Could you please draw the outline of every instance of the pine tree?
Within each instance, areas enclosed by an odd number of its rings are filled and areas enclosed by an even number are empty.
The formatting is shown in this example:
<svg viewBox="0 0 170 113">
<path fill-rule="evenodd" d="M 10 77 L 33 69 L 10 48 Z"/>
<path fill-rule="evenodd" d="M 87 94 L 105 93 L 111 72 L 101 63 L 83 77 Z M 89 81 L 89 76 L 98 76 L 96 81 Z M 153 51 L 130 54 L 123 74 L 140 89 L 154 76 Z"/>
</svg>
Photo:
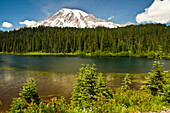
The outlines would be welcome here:
<svg viewBox="0 0 170 113">
<path fill-rule="evenodd" d="M 85 68 L 84 64 L 83 66 L 80 70 L 80 71 L 77 76 L 76 82 L 75 83 L 74 88 L 71 99 L 72 104 L 76 106 L 82 106 L 82 103 L 85 101 L 89 101 L 91 102 L 95 100 L 99 99 L 103 97 L 106 99 L 110 99 L 108 98 L 112 97 L 112 93 L 111 92 L 107 87 L 103 77 L 101 77 L 101 74 L 97 73 L 96 70 L 94 63 L 92 67 L 91 68 L 88 64 Z"/>
<path fill-rule="evenodd" d="M 31 81 L 26 84 L 24 84 L 23 88 L 20 92 L 19 95 L 24 99 L 25 99 L 26 102 L 29 103 L 33 102 L 39 104 L 40 100 L 38 94 L 35 82 L 33 78 L 32 78 L 29 80 Z"/>
<path fill-rule="evenodd" d="M 124 91 L 125 91 L 129 90 L 131 85 L 132 85 L 131 80 L 129 76 L 129 74 L 127 74 L 123 80 L 122 86 L 123 84 L 122 89 Z"/>
<path fill-rule="evenodd" d="M 101 98 L 107 99 L 112 98 L 112 93 L 111 89 L 108 88 L 105 80 L 103 76 L 102 77 L 102 73 L 100 73 L 98 77 L 97 84 L 96 83 L 96 88 L 95 88 L 97 93 L 96 94 L 97 96 L 96 97 L 97 99 L 103 97 Z"/>
<path fill-rule="evenodd" d="M 151 93 L 151 94 L 155 95 L 159 95 L 158 94 L 163 92 L 163 86 L 165 83 L 163 69 L 163 63 L 160 62 L 161 56 L 161 48 L 159 47 L 160 48 L 157 54 L 156 59 L 154 62 L 153 67 L 154 71 L 153 69 L 153 73 L 149 73 L 149 76 L 147 77 L 146 78 L 147 81 L 143 82 L 146 83 L 146 87 L 150 89 Z"/>
</svg>

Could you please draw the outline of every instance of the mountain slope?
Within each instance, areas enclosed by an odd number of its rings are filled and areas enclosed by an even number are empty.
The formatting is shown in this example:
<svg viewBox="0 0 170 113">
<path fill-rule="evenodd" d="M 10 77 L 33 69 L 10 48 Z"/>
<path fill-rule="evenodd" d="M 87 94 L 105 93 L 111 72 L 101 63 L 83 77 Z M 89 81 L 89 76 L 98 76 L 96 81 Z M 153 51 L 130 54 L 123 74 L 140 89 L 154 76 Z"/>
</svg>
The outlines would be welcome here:
<svg viewBox="0 0 170 113">
<path fill-rule="evenodd" d="M 97 19 L 94 15 L 90 14 L 88 14 L 80 10 L 74 9 L 70 9 L 64 8 L 60 10 L 53 15 L 41 21 L 35 22 L 36 23 L 28 27 L 48 26 L 53 27 L 68 27 L 85 28 L 95 28 L 101 26 L 99 27 L 116 28 L 120 26 L 121 25 L 117 24 L 113 23 L 114 22 L 109 22 L 103 19 Z"/>
</svg>

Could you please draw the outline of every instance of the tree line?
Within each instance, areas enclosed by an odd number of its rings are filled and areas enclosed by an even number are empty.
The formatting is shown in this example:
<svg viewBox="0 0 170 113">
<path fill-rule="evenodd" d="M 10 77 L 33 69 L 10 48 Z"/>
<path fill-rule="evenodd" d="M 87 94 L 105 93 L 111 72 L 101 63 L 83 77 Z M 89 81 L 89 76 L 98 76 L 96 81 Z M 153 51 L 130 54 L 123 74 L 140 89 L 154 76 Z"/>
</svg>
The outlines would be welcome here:
<svg viewBox="0 0 170 113">
<path fill-rule="evenodd" d="M 158 50 L 160 45 L 162 48 L 163 54 L 169 55 L 170 51 L 170 27 L 163 24 L 147 24 L 145 25 L 138 25 L 119 28 L 113 29 L 101 27 L 95 28 L 87 28 L 83 29 L 79 28 L 66 28 L 50 27 L 46 27 L 42 26 L 35 28 L 23 28 L 18 30 L 14 30 L 9 32 L 4 32 L 0 31 L 0 52 L 8 52 L 21 53 L 34 52 L 57 53 L 70 53 L 81 52 L 86 53 L 101 52 L 105 52 L 105 53 L 109 52 L 113 53 L 128 52 L 134 54 L 138 54 L 154 52 Z"/>
</svg>

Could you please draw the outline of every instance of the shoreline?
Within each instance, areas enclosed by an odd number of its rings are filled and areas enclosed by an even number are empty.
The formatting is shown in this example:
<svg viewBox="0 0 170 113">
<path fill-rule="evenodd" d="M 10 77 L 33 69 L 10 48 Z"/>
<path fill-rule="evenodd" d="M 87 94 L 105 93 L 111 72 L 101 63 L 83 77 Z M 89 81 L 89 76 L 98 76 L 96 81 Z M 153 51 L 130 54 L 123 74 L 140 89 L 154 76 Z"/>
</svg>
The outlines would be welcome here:
<svg viewBox="0 0 170 113">
<path fill-rule="evenodd" d="M 78 53 L 79 52 L 73 53 L 53 53 L 37 52 L 32 52 L 20 53 L 8 52 L 10 53 L 6 52 L 0 52 L 0 55 L 30 55 L 35 56 L 33 55 L 42 56 L 49 56 L 47 55 L 51 56 L 49 55 L 54 56 L 52 55 L 57 56 L 74 56 L 89 57 L 93 57 L 108 58 L 121 58 L 119 57 L 124 58 L 122 57 L 131 58 L 145 58 L 154 59 L 155 57 L 156 56 L 151 56 L 146 53 L 142 54 L 143 55 L 139 54 L 141 55 L 137 54 L 131 54 L 127 52 L 115 53 L 109 53 L 111 52 L 107 53 L 101 52 L 100 54 L 99 52 L 87 53 L 80 52 Z M 165 57 L 165 55 L 161 58 L 164 59 L 170 59 L 170 56 L 166 55 Z"/>
</svg>

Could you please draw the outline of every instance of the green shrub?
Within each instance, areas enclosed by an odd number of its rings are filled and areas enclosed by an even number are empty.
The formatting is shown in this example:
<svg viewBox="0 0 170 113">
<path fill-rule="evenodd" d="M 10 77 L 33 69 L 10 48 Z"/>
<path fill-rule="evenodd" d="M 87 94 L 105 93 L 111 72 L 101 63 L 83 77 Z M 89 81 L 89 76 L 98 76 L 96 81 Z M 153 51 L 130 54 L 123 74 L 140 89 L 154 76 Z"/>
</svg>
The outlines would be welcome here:
<svg viewBox="0 0 170 113">
<path fill-rule="evenodd" d="M 17 98 L 13 98 L 13 99 L 10 110 L 12 113 L 19 113 L 24 112 L 25 107 L 26 109 L 26 104 L 24 99 L 19 97 Z"/>
<path fill-rule="evenodd" d="M 150 58 L 155 58 L 156 57 L 156 53 L 154 51 L 150 51 L 152 52 L 147 53 L 147 57 Z"/>
<path fill-rule="evenodd" d="M 163 69 L 163 65 L 162 67 L 163 63 L 162 63 L 158 60 L 156 60 L 153 65 L 154 71 L 153 69 L 153 73 L 149 73 L 149 75 L 150 76 L 146 77 L 146 81 L 144 83 L 147 85 L 143 86 L 142 87 L 142 88 L 146 88 L 145 87 L 150 89 L 152 94 L 154 95 L 158 95 L 158 94 L 163 92 L 163 86 L 165 83 Z"/>
<path fill-rule="evenodd" d="M 167 78 L 165 82 L 166 84 L 163 85 L 163 92 L 161 94 L 161 100 L 164 102 L 170 103 L 170 78 Z"/>
<path fill-rule="evenodd" d="M 30 83 L 29 81 L 26 85 L 25 83 L 22 89 L 19 94 L 22 98 L 26 100 L 27 103 L 29 103 L 33 102 L 39 104 L 40 100 L 38 94 L 35 82 L 33 78 L 30 78 Z"/>
<path fill-rule="evenodd" d="M 38 113 L 64 113 L 68 112 L 69 108 L 71 108 L 67 102 L 66 104 L 66 98 L 65 100 L 62 96 L 61 99 L 58 99 L 55 97 L 51 99 L 50 103 L 46 103 L 40 102 L 39 106 L 38 104 L 31 103 L 29 104 L 28 105 L 27 109 L 24 110 L 25 113 L 29 113 L 33 112 Z"/>
<path fill-rule="evenodd" d="M 129 76 L 129 74 L 127 74 L 124 79 L 122 84 L 124 85 L 121 87 L 123 91 L 125 91 L 129 90 L 131 85 L 132 85 L 131 80 Z"/>
<path fill-rule="evenodd" d="M 116 103 L 116 105 L 122 107 L 122 108 L 124 107 L 130 111 L 132 112 L 141 111 L 139 112 L 150 111 L 156 111 L 162 109 L 163 109 L 163 105 L 158 101 L 154 101 L 157 100 L 153 98 L 156 98 L 152 95 L 151 95 L 150 91 L 136 90 L 130 90 L 132 89 L 125 91 L 121 90 L 123 89 L 118 89 L 117 91 L 116 89 L 114 96 L 113 94 L 113 99 L 115 99 Z M 156 97 L 157 99 L 159 98 L 157 97 Z M 153 105 L 155 106 L 152 106 Z"/>
<path fill-rule="evenodd" d="M 110 90 L 107 87 L 103 77 L 102 76 L 102 75 L 96 72 L 96 68 L 93 66 L 95 66 L 94 64 L 91 68 L 88 64 L 85 68 L 83 64 L 83 67 L 81 68 L 79 73 L 78 73 L 74 87 L 74 88 L 71 99 L 72 101 L 71 100 L 72 105 L 78 106 L 82 106 L 83 102 L 88 100 L 92 102 L 92 101 L 96 101 L 98 98 L 105 97 L 103 98 L 107 99 L 111 98 L 112 94 Z"/>
</svg>

